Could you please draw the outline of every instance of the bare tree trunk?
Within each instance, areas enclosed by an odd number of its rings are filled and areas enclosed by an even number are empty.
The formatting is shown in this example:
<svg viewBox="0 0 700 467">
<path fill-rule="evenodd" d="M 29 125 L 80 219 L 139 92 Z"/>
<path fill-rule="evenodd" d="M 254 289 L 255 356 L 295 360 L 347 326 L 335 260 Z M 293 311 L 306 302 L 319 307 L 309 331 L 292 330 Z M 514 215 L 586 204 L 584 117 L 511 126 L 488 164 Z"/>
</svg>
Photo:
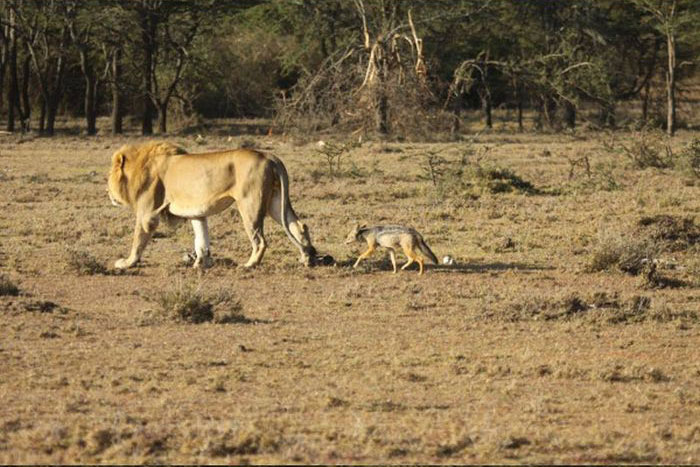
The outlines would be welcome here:
<svg viewBox="0 0 700 467">
<path fill-rule="evenodd" d="M 57 114 L 57 106 L 52 97 L 51 102 L 47 103 L 46 120 L 46 127 L 45 132 L 47 136 L 53 136 L 55 133 L 55 122 Z"/>
<path fill-rule="evenodd" d="M 96 102 L 97 88 L 97 81 L 95 76 L 86 76 L 85 106 L 87 130 L 87 135 L 95 135 L 97 132 L 96 124 L 97 114 Z"/>
<path fill-rule="evenodd" d="M 516 80 L 514 83 L 515 96 L 517 112 L 517 116 L 518 132 L 524 132 L 523 119 L 523 95 L 520 83 Z"/>
<path fill-rule="evenodd" d="M 576 125 L 576 108 L 573 103 L 568 101 L 564 101 L 563 110 L 563 120 L 566 127 L 570 129 L 574 129 Z"/>
<path fill-rule="evenodd" d="M 87 47 L 85 44 L 78 44 L 81 68 L 85 82 L 84 109 L 86 120 L 86 130 L 88 135 L 95 135 L 97 132 L 96 126 L 97 110 L 96 106 L 97 92 L 97 78 L 91 62 L 88 56 Z M 77 41 L 77 35 L 73 32 L 74 41 Z"/>
<path fill-rule="evenodd" d="M 44 133 L 46 126 L 47 106 L 46 99 L 42 96 L 41 100 L 40 113 L 39 123 L 39 127 L 38 129 L 40 133 Z"/>
<path fill-rule="evenodd" d="M 69 32 L 65 25 L 61 35 L 61 44 L 58 50 L 62 52 L 61 53 L 56 60 L 53 83 L 48 85 L 50 91 L 48 95 L 47 104 L 47 118 L 46 135 L 53 136 L 55 132 L 55 122 L 63 90 L 63 83 L 65 72 L 65 67 L 66 59 L 62 54 L 67 48 L 69 40 Z"/>
<path fill-rule="evenodd" d="M 7 97 L 8 112 L 7 129 L 8 132 L 14 132 L 15 128 L 15 113 L 16 103 L 19 99 L 19 92 L 17 70 L 17 40 L 15 28 L 16 18 L 14 10 L 10 9 L 9 14 L 9 38 L 8 36 L 9 47 L 8 68 L 10 80 Z"/>
<path fill-rule="evenodd" d="M 112 114 L 111 118 L 112 122 L 112 134 L 123 134 L 123 121 L 122 108 L 121 89 L 120 91 L 122 69 L 121 62 L 121 56 L 122 52 L 121 48 L 116 48 L 112 57 L 111 71 L 112 77 L 111 83 L 112 97 Z"/>
<path fill-rule="evenodd" d="M 4 104 L 4 97 L 3 92 L 4 88 L 6 71 L 9 58 L 9 25 L 5 25 L 0 28 L 0 38 L 2 42 L 2 46 L 0 48 L 0 112 Z"/>
<path fill-rule="evenodd" d="M 379 90 L 376 104 L 375 121 L 375 129 L 379 134 L 384 135 L 389 134 L 388 115 L 388 99 L 385 92 L 383 90 Z"/>
<path fill-rule="evenodd" d="M 486 90 L 479 93 L 479 95 L 481 102 L 482 110 L 484 114 L 485 123 L 486 127 L 490 129 L 493 127 L 492 120 L 492 104 L 490 92 Z"/>
<path fill-rule="evenodd" d="M 30 129 L 31 105 L 29 91 L 29 87 L 31 75 L 31 57 L 27 54 L 24 59 L 22 67 L 22 78 L 21 101 L 21 107 L 19 104 L 20 102 L 18 98 L 17 102 L 17 106 L 20 116 L 21 127 L 23 132 L 28 132 Z"/>
<path fill-rule="evenodd" d="M 642 124 L 646 124 L 648 120 L 648 112 L 650 97 L 650 80 L 648 80 L 644 86 L 644 90 L 641 96 L 642 104 L 642 111 L 641 120 Z"/>
<path fill-rule="evenodd" d="M 671 30 L 667 28 L 668 67 L 666 76 L 667 92 L 667 132 L 668 136 L 674 136 L 676 129 L 676 100 L 675 96 L 676 82 L 675 74 L 676 66 L 676 51 L 675 38 Z"/>
<path fill-rule="evenodd" d="M 547 125 L 550 129 L 554 129 L 555 127 L 556 102 L 551 96 L 547 96 L 543 105 L 544 113 Z"/>
<path fill-rule="evenodd" d="M 164 101 L 158 103 L 157 107 L 158 113 L 158 120 L 159 130 L 160 134 L 167 134 L 167 112 L 168 102 Z"/>
<path fill-rule="evenodd" d="M 615 104 L 616 103 L 612 102 L 604 105 L 601 109 L 600 121 L 603 125 L 614 128 L 617 122 L 616 115 L 616 109 Z"/>
<path fill-rule="evenodd" d="M 388 98 L 386 91 L 387 65 L 383 52 L 380 61 L 380 69 L 377 70 L 376 80 L 374 84 L 375 106 L 375 131 L 381 135 L 386 135 L 389 133 Z"/>
<path fill-rule="evenodd" d="M 451 127 L 450 125 L 450 134 L 453 135 L 459 132 L 461 127 L 460 116 L 461 110 L 457 109 L 453 112 Z"/>
<path fill-rule="evenodd" d="M 149 135 L 153 134 L 153 130 L 154 106 L 152 101 L 153 81 L 153 67 L 154 53 L 156 45 L 156 39 L 157 17 L 152 11 L 146 10 L 141 10 L 141 24 L 143 44 L 144 48 L 143 77 L 142 85 L 143 87 L 143 94 L 142 98 L 143 106 L 142 131 L 142 135 Z"/>
</svg>

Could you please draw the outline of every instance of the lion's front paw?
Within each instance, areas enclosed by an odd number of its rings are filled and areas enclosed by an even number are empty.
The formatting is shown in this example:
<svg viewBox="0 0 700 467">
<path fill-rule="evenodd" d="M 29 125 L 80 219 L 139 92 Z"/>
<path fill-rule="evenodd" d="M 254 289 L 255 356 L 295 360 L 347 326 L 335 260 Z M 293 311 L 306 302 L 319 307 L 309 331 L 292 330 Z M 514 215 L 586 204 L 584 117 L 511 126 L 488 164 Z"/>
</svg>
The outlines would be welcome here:
<svg viewBox="0 0 700 467">
<path fill-rule="evenodd" d="M 128 260 L 129 259 L 121 258 L 115 262 L 114 267 L 117 269 L 126 269 L 132 266 L 134 264 Z"/>
</svg>

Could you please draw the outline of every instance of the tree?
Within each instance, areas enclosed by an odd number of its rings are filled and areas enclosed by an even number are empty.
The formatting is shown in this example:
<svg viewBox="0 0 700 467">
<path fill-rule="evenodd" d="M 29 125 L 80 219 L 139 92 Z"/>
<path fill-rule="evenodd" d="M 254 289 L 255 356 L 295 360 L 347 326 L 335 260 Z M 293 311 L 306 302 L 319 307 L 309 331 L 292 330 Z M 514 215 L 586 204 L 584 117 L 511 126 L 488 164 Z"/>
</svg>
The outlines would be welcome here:
<svg viewBox="0 0 700 467">
<path fill-rule="evenodd" d="M 98 44 L 98 34 L 96 30 L 105 19 L 102 15 L 96 13 L 99 2 L 91 0 L 65 0 L 63 4 L 67 27 L 74 45 L 78 53 L 81 72 L 83 76 L 85 85 L 84 98 L 84 110 L 86 121 L 86 130 L 88 135 L 94 135 L 98 132 L 96 126 L 98 107 L 98 90 L 100 82 L 107 76 L 109 62 L 105 60 L 100 63 Z M 99 72 L 100 67 L 103 71 Z"/>
<path fill-rule="evenodd" d="M 686 0 L 631 0 L 633 4 L 649 15 L 649 19 L 666 44 L 666 56 L 667 60 L 665 72 L 667 110 L 666 123 L 667 134 L 672 137 L 675 133 L 677 124 L 676 117 L 676 104 L 677 82 L 679 68 L 683 63 L 678 63 L 678 52 L 679 42 L 683 41 L 691 30 L 694 30 L 698 19 L 698 10 L 697 3 Z"/>
<path fill-rule="evenodd" d="M 352 2 L 286 2 L 277 28 L 295 38 L 297 46 L 287 55 L 295 61 L 291 68 L 298 74 L 295 84 L 283 94 L 280 121 L 285 124 L 303 119 L 318 127 L 342 124 L 381 135 L 403 132 L 402 128 L 430 132 L 428 122 L 438 121 L 426 111 L 437 102 L 432 89 L 433 74 L 430 68 L 432 63 L 426 53 L 429 41 L 425 34 L 433 24 L 459 24 L 489 3 L 463 0 L 457 2 L 437 0 L 432 2 L 387 0 L 373 1 L 356 0 Z M 322 38 L 317 31 L 334 30 L 330 37 Z M 321 8 L 313 14 L 307 14 L 312 9 Z M 279 12 L 279 4 L 274 1 L 275 10 Z"/>
<path fill-rule="evenodd" d="M 63 19 L 63 11 L 57 2 L 44 2 L 40 0 L 25 3 L 20 1 L 14 1 L 9 3 L 13 16 L 13 28 L 17 34 L 22 36 L 31 60 L 39 86 L 41 97 L 41 112 L 39 130 L 50 136 L 54 134 L 55 122 L 64 87 L 64 79 L 66 68 L 69 35 L 68 28 Z"/>
</svg>

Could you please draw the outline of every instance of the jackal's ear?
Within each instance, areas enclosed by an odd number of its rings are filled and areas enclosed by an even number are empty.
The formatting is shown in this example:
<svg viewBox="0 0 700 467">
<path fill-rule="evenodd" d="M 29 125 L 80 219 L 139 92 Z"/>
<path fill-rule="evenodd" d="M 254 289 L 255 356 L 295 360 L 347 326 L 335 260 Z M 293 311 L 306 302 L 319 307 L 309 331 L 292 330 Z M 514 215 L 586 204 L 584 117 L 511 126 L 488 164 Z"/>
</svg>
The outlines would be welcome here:
<svg viewBox="0 0 700 467">
<path fill-rule="evenodd" d="M 299 221 L 299 227 L 302 234 L 306 234 L 308 233 L 308 229 L 307 227 L 303 222 Z"/>
<path fill-rule="evenodd" d="M 367 226 L 367 224 L 358 224 L 357 227 L 358 230 L 363 229 L 365 229 Z"/>
</svg>

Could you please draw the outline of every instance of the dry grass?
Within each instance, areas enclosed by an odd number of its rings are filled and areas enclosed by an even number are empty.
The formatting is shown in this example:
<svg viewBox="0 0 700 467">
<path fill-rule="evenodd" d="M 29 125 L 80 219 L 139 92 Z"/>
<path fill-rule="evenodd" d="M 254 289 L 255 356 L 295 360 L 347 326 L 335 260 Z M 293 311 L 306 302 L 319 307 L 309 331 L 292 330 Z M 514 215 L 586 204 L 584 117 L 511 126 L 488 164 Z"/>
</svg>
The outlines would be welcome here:
<svg viewBox="0 0 700 467">
<path fill-rule="evenodd" d="M 269 248 L 261 267 L 251 271 L 236 267 L 248 258 L 250 246 L 236 213 L 210 218 L 214 267 L 201 274 L 182 264 L 181 257 L 193 247 L 190 225 L 160 229 L 137 269 L 116 275 L 109 265 L 128 252 L 133 221 L 129 211 L 111 207 L 104 191 L 111 152 L 141 138 L 21 138 L 2 136 L 0 286 L 14 285 L 19 291 L 0 295 L 0 395 L 0 463 L 700 463 L 700 269 L 698 234 L 700 191 L 688 154 L 686 169 L 639 167 L 598 134 L 546 135 L 516 134 L 498 130 L 470 142 L 420 143 L 366 142 L 343 153 L 339 164 L 319 154 L 317 141 L 289 141 L 281 137 L 251 137 L 255 146 L 280 156 L 289 168 L 293 206 L 309 227 L 319 253 L 334 256 L 338 265 L 306 269 L 297 264 L 297 253 L 277 224 L 265 223 Z M 350 266 L 362 248 L 341 243 L 353 222 L 409 224 L 421 232 L 437 255 L 455 257 L 455 266 L 430 266 L 422 277 L 413 268 L 392 275 L 389 259 L 377 253 L 353 270 Z M 235 143 L 223 132 L 171 139 L 193 151 L 226 148 Z M 696 135 L 682 132 L 670 148 L 676 156 L 691 147 Z M 634 133 L 618 133 L 616 142 L 633 148 Z"/>
<path fill-rule="evenodd" d="M 107 274 L 109 269 L 105 266 L 87 251 L 81 251 L 69 249 L 66 254 L 67 257 L 66 262 L 67 266 L 77 275 L 84 275 Z"/>
<path fill-rule="evenodd" d="M 180 284 L 173 289 L 157 292 L 149 300 L 155 302 L 159 307 L 157 315 L 177 321 L 195 324 L 207 322 L 224 323 L 251 323 L 242 313 L 242 306 L 240 300 L 236 299 L 230 291 L 225 290 L 209 293 L 203 291 L 202 284 L 195 286 L 191 284 Z"/>
<path fill-rule="evenodd" d="M 7 277 L 4 275 L 0 275 L 0 296 L 15 296 L 19 295 L 20 291 L 17 285 Z"/>
</svg>

